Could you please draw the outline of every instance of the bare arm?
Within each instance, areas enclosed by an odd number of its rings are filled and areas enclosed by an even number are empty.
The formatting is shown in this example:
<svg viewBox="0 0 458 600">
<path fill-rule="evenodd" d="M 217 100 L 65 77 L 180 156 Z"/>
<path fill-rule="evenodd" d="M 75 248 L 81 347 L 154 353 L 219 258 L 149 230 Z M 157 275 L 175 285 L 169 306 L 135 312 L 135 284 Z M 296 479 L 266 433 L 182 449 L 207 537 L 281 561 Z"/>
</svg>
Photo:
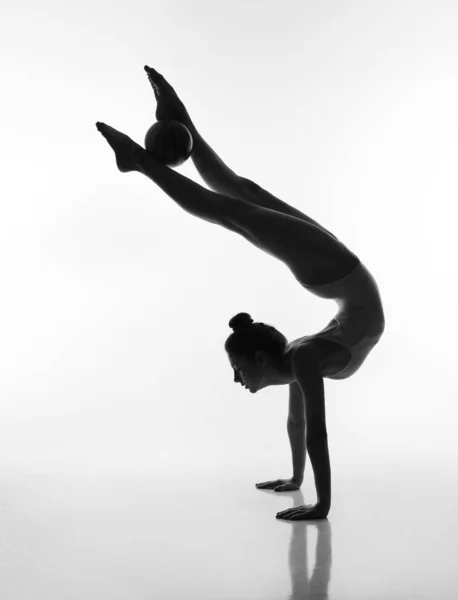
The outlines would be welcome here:
<svg viewBox="0 0 458 600">
<path fill-rule="evenodd" d="M 311 436 L 307 441 L 307 450 L 313 467 L 317 497 L 317 503 L 329 510 L 331 503 L 331 474 L 329 453 L 327 435 L 324 437 L 317 437 Z"/>
<path fill-rule="evenodd" d="M 294 382 L 289 385 L 289 407 L 287 425 L 287 430 L 292 453 L 293 473 L 293 478 L 297 483 L 302 484 L 304 477 L 304 473 L 306 458 L 306 450 L 305 431 L 306 427 L 305 418 L 305 406 L 303 394 L 297 382 Z"/>
<path fill-rule="evenodd" d="M 291 448 L 293 469 L 293 480 L 300 485 L 302 484 L 304 478 L 304 474 L 306 458 L 306 433 L 305 422 L 302 426 L 297 424 L 288 419 L 287 426 L 287 430 Z"/>
<path fill-rule="evenodd" d="M 313 467 L 318 504 L 329 510 L 331 502 L 331 473 L 325 414 L 325 404 L 324 381 L 320 371 L 316 354 L 311 347 L 303 346 L 293 357 L 292 365 L 296 380 L 303 394 L 305 406 L 306 434 L 306 447 Z"/>
</svg>

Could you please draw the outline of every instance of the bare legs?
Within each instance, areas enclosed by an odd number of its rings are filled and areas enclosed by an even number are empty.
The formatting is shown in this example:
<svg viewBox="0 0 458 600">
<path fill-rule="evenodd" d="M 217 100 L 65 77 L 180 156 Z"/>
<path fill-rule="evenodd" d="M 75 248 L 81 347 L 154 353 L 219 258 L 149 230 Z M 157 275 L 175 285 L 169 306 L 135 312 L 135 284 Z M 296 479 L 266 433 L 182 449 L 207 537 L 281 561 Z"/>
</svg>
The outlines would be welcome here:
<svg viewBox="0 0 458 600">
<path fill-rule="evenodd" d="M 114 151 L 119 170 L 123 172 L 137 171 L 147 176 L 153 181 L 170 197 L 186 211 L 204 220 L 222 225 L 225 220 L 225 213 L 226 197 L 209 190 L 157 161 L 145 150 L 124 134 L 103 123 L 98 122 L 97 127 Z"/>
<path fill-rule="evenodd" d="M 345 275 L 341 269 L 351 270 L 348 250 L 338 241 L 321 229 L 299 219 L 220 194 L 209 190 L 153 159 L 145 150 L 126 135 L 103 123 L 97 123 L 97 127 L 115 152 L 118 167 L 122 172 L 137 171 L 145 175 L 153 181 L 182 208 L 191 214 L 212 223 L 217 224 L 241 235 L 257 247 L 278 259 L 288 266 L 296 278 L 306 285 L 320 284 L 323 279 L 331 281 Z"/>
<path fill-rule="evenodd" d="M 309 216 L 303 213 L 293 206 L 276 197 L 249 179 L 238 175 L 228 167 L 198 132 L 185 106 L 176 93 L 174 89 L 164 77 L 154 69 L 144 66 L 157 101 L 156 114 L 157 120 L 175 119 L 183 123 L 191 132 L 194 144 L 191 158 L 197 170 L 207 185 L 214 191 L 229 197 L 244 200 L 252 204 L 266 208 L 301 219 L 324 230 L 328 234 L 337 239 L 333 234 Z"/>
</svg>

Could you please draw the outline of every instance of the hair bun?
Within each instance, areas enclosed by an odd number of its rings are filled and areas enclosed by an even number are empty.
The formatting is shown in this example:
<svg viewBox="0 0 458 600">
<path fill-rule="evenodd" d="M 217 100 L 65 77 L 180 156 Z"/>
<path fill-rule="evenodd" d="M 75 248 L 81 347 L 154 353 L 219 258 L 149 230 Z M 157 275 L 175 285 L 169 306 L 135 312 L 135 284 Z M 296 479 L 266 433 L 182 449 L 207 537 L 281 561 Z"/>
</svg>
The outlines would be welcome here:
<svg viewBox="0 0 458 600">
<path fill-rule="evenodd" d="M 247 328 L 251 326 L 254 322 L 250 315 L 247 313 L 239 313 L 231 319 L 229 323 L 229 327 L 231 327 L 235 332 L 240 331 Z"/>
</svg>

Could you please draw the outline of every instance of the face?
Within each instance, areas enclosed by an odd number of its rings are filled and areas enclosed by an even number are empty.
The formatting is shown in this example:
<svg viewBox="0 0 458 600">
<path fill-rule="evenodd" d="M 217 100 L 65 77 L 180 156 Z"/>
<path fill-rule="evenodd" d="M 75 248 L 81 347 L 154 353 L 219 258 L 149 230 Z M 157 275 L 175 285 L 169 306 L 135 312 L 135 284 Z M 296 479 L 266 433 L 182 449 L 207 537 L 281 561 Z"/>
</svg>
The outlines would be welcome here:
<svg viewBox="0 0 458 600">
<path fill-rule="evenodd" d="M 240 385 L 247 386 L 250 392 L 254 393 L 266 387 L 274 385 L 284 385 L 293 383 L 296 379 L 291 367 L 291 350 L 286 353 L 282 363 L 278 368 L 273 367 L 270 356 L 264 352 L 257 351 L 254 362 L 252 363 L 243 358 L 232 355 L 228 355 L 234 374 L 234 382 Z"/>
<path fill-rule="evenodd" d="M 250 392 L 254 393 L 270 384 L 269 379 L 269 370 L 267 367 L 267 362 L 268 362 L 262 353 L 258 353 L 257 360 L 255 363 L 251 363 L 241 357 L 229 356 L 229 359 L 234 372 L 234 382 L 247 387 Z"/>
<path fill-rule="evenodd" d="M 251 392 L 254 387 L 255 383 L 255 378 L 253 370 L 253 366 L 244 359 L 235 357 L 229 357 L 230 362 L 233 369 L 234 375 L 234 382 L 239 384 L 243 386 L 244 388 L 246 385 Z"/>
</svg>

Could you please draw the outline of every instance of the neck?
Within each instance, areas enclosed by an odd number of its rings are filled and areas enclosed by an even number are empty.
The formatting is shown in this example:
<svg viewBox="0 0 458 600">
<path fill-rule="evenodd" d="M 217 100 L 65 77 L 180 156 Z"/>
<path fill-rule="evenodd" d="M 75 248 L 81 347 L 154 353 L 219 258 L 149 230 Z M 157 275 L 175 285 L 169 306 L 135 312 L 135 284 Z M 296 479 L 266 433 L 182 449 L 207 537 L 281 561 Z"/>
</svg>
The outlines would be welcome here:
<svg viewBox="0 0 458 600">
<path fill-rule="evenodd" d="M 295 380 L 292 370 L 291 363 L 291 349 L 285 353 L 282 362 L 277 368 L 278 371 L 283 383 L 293 383 Z"/>
</svg>

